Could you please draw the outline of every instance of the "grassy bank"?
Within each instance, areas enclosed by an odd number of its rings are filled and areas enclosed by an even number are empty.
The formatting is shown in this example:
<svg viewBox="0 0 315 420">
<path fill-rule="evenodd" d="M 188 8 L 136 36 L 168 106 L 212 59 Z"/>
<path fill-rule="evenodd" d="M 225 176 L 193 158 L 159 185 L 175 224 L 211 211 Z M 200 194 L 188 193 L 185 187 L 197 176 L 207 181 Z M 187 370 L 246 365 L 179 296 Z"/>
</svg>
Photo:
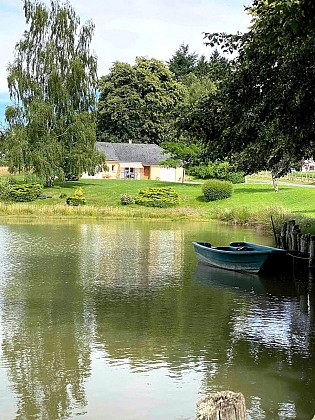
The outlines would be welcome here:
<svg viewBox="0 0 315 420">
<path fill-rule="evenodd" d="M 315 189 L 289 186 L 280 186 L 278 194 L 274 192 L 271 185 L 259 184 L 242 184 L 234 185 L 234 191 L 231 198 L 214 202 L 204 202 L 201 184 L 179 184 L 154 181 L 124 180 L 97 180 L 87 179 L 83 180 L 57 184 L 52 188 L 46 188 L 43 193 L 48 197 L 31 203 L 0 203 L 0 216 L 55 217 L 73 218 L 86 217 L 119 219 L 130 218 L 149 218 L 177 220 L 185 218 L 199 220 L 217 219 L 233 223 L 247 224 L 257 226 L 270 226 L 270 214 L 272 214 L 277 224 L 289 218 L 295 218 L 302 226 L 306 226 L 308 230 L 315 228 Z M 150 208 L 133 205 L 122 206 L 120 202 L 120 195 L 126 193 L 134 196 L 141 188 L 170 186 L 178 192 L 182 200 L 181 204 L 178 208 L 166 209 Z M 87 202 L 86 206 L 74 207 L 65 205 L 65 199 L 62 195 L 72 196 L 78 186 L 82 187 Z"/>
</svg>

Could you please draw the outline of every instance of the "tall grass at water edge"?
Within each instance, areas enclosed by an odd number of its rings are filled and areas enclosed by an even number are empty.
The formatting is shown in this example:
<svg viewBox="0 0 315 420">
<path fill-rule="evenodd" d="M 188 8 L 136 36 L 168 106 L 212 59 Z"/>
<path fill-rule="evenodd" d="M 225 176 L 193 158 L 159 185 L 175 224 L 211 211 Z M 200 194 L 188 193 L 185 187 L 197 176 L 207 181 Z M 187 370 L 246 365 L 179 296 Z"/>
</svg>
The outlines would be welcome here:
<svg viewBox="0 0 315 420">
<path fill-rule="evenodd" d="M 288 210 L 281 206 L 269 206 L 254 212 L 247 207 L 233 208 L 217 208 L 215 212 L 214 217 L 219 220 L 233 224 L 253 226 L 264 230 L 271 231 L 273 222 L 276 231 L 280 232 L 283 223 L 289 220 L 295 220 L 300 227 L 303 233 L 309 233 L 315 235 L 315 219 L 298 214 Z"/>
<path fill-rule="evenodd" d="M 0 216 L 7 216 L 15 217 L 24 216 L 36 218 L 49 217 L 64 218 L 84 218 L 86 217 L 100 219 L 143 219 L 147 218 L 152 219 L 165 219 L 176 220 L 189 217 L 196 219 L 198 219 L 198 212 L 190 208 L 156 209 L 123 207 L 119 208 L 108 206 L 100 208 L 100 207 L 85 205 L 87 206 L 67 206 L 59 204 L 53 205 L 46 205 L 38 206 L 34 204 L 26 203 L 16 203 L 8 204 L 0 203 Z"/>
</svg>

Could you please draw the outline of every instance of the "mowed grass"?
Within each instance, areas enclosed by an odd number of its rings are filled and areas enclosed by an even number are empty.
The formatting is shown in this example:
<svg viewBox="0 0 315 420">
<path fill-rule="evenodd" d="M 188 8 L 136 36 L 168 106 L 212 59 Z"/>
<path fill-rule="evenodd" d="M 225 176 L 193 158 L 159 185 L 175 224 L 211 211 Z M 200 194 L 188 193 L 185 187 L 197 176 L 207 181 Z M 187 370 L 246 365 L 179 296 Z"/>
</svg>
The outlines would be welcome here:
<svg viewBox="0 0 315 420">
<path fill-rule="evenodd" d="M 8 204 L 0 203 L 0 215 L 27 215 L 41 217 L 45 216 L 119 218 L 164 218 L 173 219 L 186 218 L 198 220 L 211 218 L 223 220 L 234 223 L 265 225 L 270 224 L 270 215 L 273 214 L 277 222 L 287 218 L 305 219 L 308 225 L 315 224 L 315 188 L 279 186 L 279 191 L 275 192 L 270 184 L 238 184 L 233 187 L 234 191 L 230 198 L 213 202 L 206 202 L 203 196 L 201 184 L 184 184 L 156 181 L 134 180 L 109 180 L 84 179 L 77 181 L 60 183 L 51 188 L 45 188 L 44 193 L 48 199 L 39 199 L 31 203 L 16 203 Z M 120 198 L 122 194 L 136 195 L 140 189 L 151 187 L 164 187 L 171 186 L 181 197 L 181 205 L 175 208 L 165 209 L 143 207 L 135 204 L 131 205 L 121 205 Z M 65 204 L 65 198 L 59 197 L 63 194 L 71 197 L 78 187 L 82 187 L 86 202 L 86 206 L 70 207 Z"/>
</svg>

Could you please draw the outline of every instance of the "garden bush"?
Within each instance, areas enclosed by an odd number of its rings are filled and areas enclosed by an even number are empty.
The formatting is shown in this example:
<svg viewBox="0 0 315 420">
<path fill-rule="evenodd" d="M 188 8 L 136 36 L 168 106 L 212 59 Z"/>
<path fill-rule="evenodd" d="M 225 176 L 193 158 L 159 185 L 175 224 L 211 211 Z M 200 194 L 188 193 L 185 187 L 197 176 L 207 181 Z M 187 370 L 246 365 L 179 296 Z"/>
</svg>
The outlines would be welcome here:
<svg viewBox="0 0 315 420">
<path fill-rule="evenodd" d="M 215 161 L 217 162 L 209 162 L 208 165 L 201 165 L 193 167 L 189 170 L 189 174 L 204 179 L 216 179 L 229 181 L 234 184 L 241 183 L 245 183 L 245 176 L 243 172 L 235 172 L 228 162 L 221 162 Z"/>
<path fill-rule="evenodd" d="M 7 200 L 8 198 L 8 194 L 10 189 L 10 185 L 7 179 L 1 179 L 0 182 L 0 199 L 3 200 Z"/>
<path fill-rule="evenodd" d="M 83 191 L 81 187 L 79 187 L 75 190 L 74 195 L 75 196 L 68 197 L 66 201 L 66 204 L 70 206 L 77 206 L 84 205 L 86 204 L 86 200 L 84 196 L 83 195 Z"/>
<path fill-rule="evenodd" d="M 204 183 L 203 188 L 203 193 L 206 200 L 207 201 L 212 201 L 219 200 L 230 197 L 232 194 L 233 188 L 232 183 L 228 181 L 214 180 L 209 180 Z"/>
<path fill-rule="evenodd" d="M 41 184 L 35 183 L 28 184 L 9 184 L 6 188 L 6 194 L 5 199 L 9 201 L 20 202 L 27 202 L 36 200 L 40 195 L 42 191 L 43 187 Z"/>
<path fill-rule="evenodd" d="M 124 205 L 128 205 L 133 204 L 135 203 L 135 199 L 132 195 L 128 194 L 124 193 L 126 194 L 122 194 L 120 198 L 121 200 L 121 204 Z"/>
<path fill-rule="evenodd" d="M 244 172 L 229 172 L 226 176 L 226 177 L 220 180 L 224 180 L 232 182 L 232 184 L 237 184 L 244 183 L 245 181 L 245 177 Z"/>
<path fill-rule="evenodd" d="M 175 206 L 179 205 L 181 200 L 177 192 L 176 192 L 170 187 L 162 187 L 158 188 L 149 188 L 140 190 L 138 194 L 135 198 L 135 203 L 141 205 L 151 207 L 155 207 L 166 208 Z"/>
</svg>

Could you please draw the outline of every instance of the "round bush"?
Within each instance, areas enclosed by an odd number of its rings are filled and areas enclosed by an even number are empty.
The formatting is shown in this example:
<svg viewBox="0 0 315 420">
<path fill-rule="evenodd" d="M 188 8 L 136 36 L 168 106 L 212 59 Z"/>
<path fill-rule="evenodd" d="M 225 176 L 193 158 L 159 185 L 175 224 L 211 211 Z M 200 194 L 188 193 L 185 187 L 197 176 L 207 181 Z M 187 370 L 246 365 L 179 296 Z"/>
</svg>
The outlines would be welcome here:
<svg viewBox="0 0 315 420">
<path fill-rule="evenodd" d="M 232 195 L 233 187 L 231 182 L 227 181 L 214 180 L 210 180 L 206 182 L 205 182 L 203 186 L 203 193 L 206 200 L 207 201 L 213 201 L 228 198 Z"/>
</svg>

